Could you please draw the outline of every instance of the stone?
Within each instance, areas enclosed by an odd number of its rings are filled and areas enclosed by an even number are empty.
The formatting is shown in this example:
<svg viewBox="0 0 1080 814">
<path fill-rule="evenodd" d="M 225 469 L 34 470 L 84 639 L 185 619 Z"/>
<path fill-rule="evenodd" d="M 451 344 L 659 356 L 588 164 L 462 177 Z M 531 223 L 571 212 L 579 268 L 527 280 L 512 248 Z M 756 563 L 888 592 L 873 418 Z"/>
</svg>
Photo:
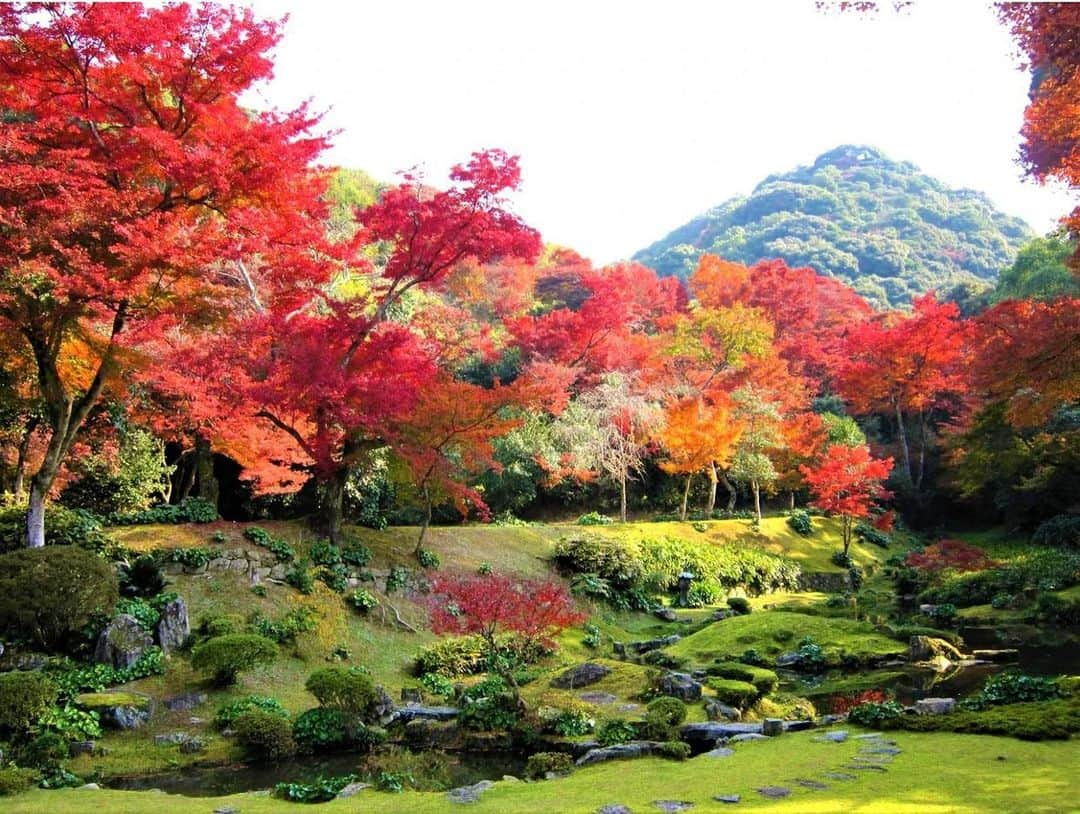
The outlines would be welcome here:
<svg viewBox="0 0 1080 814">
<path fill-rule="evenodd" d="M 191 633 L 187 608 L 183 598 L 179 596 L 164 605 L 161 609 L 161 617 L 156 627 L 156 638 L 163 652 L 169 653 L 179 649 L 185 644 Z"/>
<path fill-rule="evenodd" d="M 848 737 L 848 732 L 844 730 L 837 730 L 835 731 L 827 732 L 815 740 L 828 742 L 839 743 L 845 742 Z"/>
<path fill-rule="evenodd" d="M 705 701 L 705 711 L 707 716 L 710 721 L 737 721 L 741 720 L 742 714 L 740 710 L 715 700 L 710 699 Z"/>
<path fill-rule="evenodd" d="M 462 804 L 473 803 L 478 801 L 482 793 L 495 786 L 495 782 L 488 780 L 484 780 L 472 785 L 460 787 L 450 790 L 446 795 L 451 802 Z"/>
<path fill-rule="evenodd" d="M 611 804 L 600 807 L 595 814 L 631 814 L 631 809 L 624 805 L 620 804 Z"/>
<path fill-rule="evenodd" d="M 718 747 L 704 753 L 703 753 L 705 757 L 720 758 L 730 757 L 735 754 L 734 750 L 724 747 Z"/>
<path fill-rule="evenodd" d="M 917 713 L 921 715 L 943 715 L 951 713 L 954 710 L 956 702 L 955 698 L 924 698 L 916 701 L 915 706 Z"/>
<path fill-rule="evenodd" d="M 78 790 L 100 790 L 101 787 L 96 783 L 88 783 L 78 787 Z"/>
<path fill-rule="evenodd" d="M 271 568 L 269 575 L 269 579 L 280 581 L 284 580 L 288 572 L 287 567 L 283 564 L 277 564 Z"/>
<path fill-rule="evenodd" d="M 718 802 L 728 804 L 738 804 L 741 800 L 741 795 L 737 794 L 730 794 L 728 795 L 715 795 L 712 799 Z"/>
<path fill-rule="evenodd" d="M 782 734 L 784 730 L 784 720 L 777 718 L 765 718 L 762 724 L 762 735 L 772 737 Z"/>
<path fill-rule="evenodd" d="M 213 814 L 240 814 L 239 810 L 235 808 L 226 806 L 220 808 L 214 809 Z"/>
<path fill-rule="evenodd" d="M 884 755 L 895 756 L 901 754 L 902 750 L 896 747 L 890 746 L 882 746 L 880 747 L 859 749 L 860 753 L 870 755 Z"/>
<path fill-rule="evenodd" d="M 847 716 L 842 714 L 827 714 L 818 718 L 817 722 L 819 726 L 824 727 L 831 726 L 835 724 L 840 723 L 846 720 Z"/>
<path fill-rule="evenodd" d="M 756 733 L 743 733 L 729 738 L 729 743 L 737 743 L 751 741 L 763 740 L 768 739 L 768 736 Z"/>
<path fill-rule="evenodd" d="M 393 700 L 382 685 L 375 685 L 376 700 L 372 704 L 370 708 L 371 714 L 380 721 L 385 720 L 392 720 L 394 714 L 396 710 Z"/>
<path fill-rule="evenodd" d="M 576 766 L 585 766 L 612 760 L 636 758 L 650 755 L 658 751 L 664 744 L 654 741 L 632 741 L 627 743 L 591 748 L 575 761 Z"/>
<path fill-rule="evenodd" d="M 661 694 L 674 697 L 684 701 L 698 701 L 702 696 L 702 684 L 685 673 L 672 672 L 666 674 L 660 679 L 659 688 Z"/>
<path fill-rule="evenodd" d="M 607 705 L 613 703 L 617 700 L 617 696 L 610 693 L 596 692 L 584 692 L 578 694 L 578 698 L 584 702 L 592 704 L 603 705 Z"/>
<path fill-rule="evenodd" d="M 938 638 L 918 635 L 910 636 L 908 655 L 909 660 L 913 662 L 928 662 L 941 657 L 951 661 L 960 661 L 964 658 L 957 648 L 945 640 Z"/>
<path fill-rule="evenodd" d="M 409 720 L 405 725 L 403 735 L 406 743 L 415 751 L 432 750 L 444 750 L 452 748 L 458 745 L 461 735 L 461 730 L 456 721 L 440 721 L 425 719 Z"/>
<path fill-rule="evenodd" d="M 854 736 L 856 740 L 879 740 L 884 737 L 882 733 L 867 733 Z"/>
<path fill-rule="evenodd" d="M 354 782 L 345 786 L 336 796 L 337 799 L 346 799 L 354 796 L 365 789 L 370 788 L 370 784 L 358 782 Z"/>
<path fill-rule="evenodd" d="M 159 746 L 164 745 L 173 745 L 180 744 L 190 736 L 186 733 L 182 732 L 174 732 L 172 733 L 162 734 L 154 736 L 154 743 Z"/>
<path fill-rule="evenodd" d="M 1016 662 L 1019 658 L 1019 650 L 1010 648 L 1008 649 L 977 649 L 972 651 L 972 657 L 979 660 L 984 661 L 1003 663 L 1007 663 Z"/>
<path fill-rule="evenodd" d="M 587 662 L 568 669 L 551 681 L 550 686 L 559 689 L 575 689 L 593 684 L 610 674 L 610 668 L 599 664 Z"/>
<path fill-rule="evenodd" d="M 791 790 L 788 788 L 780 786 L 764 786 L 755 790 L 761 795 L 771 799 L 780 799 L 785 798 L 791 795 Z"/>
<path fill-rule="evenodd" d="M 813 790 L 825 790 L 829 787 L 827 785 L 818 781 L 810 779 L 798 779 L 794 782 L 803 787 Z"/>
<path fill-rule="evenodd" d="M 671 814 L 693 808 L 694 803 L 687 801 L 665 800 L 657 800 L 652 802 L 653 806 L 661 811 Z"/>
<path fill-rule="evenodd" d="M 801 659 L 800 655 L 796 652 L 788 652 L 779 655 L 776 660 L 776 666 L 781 667 L 792 667 L 796 666 L 800 663 Z"/>
<path fill-rule="evenodd" d="M 100 663 L 108 664 L 117 669 L 125 669 L 134 665 L 147 649 L 153 645 L 153 639 L 139 624 L 135 618 L 127 614 L 121 614 L 111 621 L 99 636 L 95 650 L 95 660 Z"/>
<path fill-rule="evenodd" d="M 178 695 L 169 697 L 164 699 L 162 703 L 169 711 L 188 711 L 207 702 L 207 695 L 204 693 L 185 693 Z"/>
<path fill-rule="evenodd" d="M 761 734 L 761 723 L 711 722 L 693 723 L 683 725 L 680 730 L 681 738 L 693 747 L 697 747 L 695 751 L 703 751 L 713 747 L 718 740 L 730 738 L 743 734 L 750 733 Z"/>
<path fill-rule="evenodd" d="M 410 705 L 393 710 L 388 723 L 401 722 L 407 722 L 415 720 L 448 721 L 457 719 L 459 712 L 458 708 L 446 706 Z"/>
<path fill-rule="evenodd" d="M 403 687 L 401 690 L 400 697 L 402 702 L 408 704 L 422 704 L 423 700 L 422 693 L 419 688 L 411 688 Z"/>
<path fill-rule="evenodd" d="M 179 747 L 179 751 L 183 754 L 197 754 L 206 751 L 206 744 L 204 740 L 193 736 L 189 736 L 180 742 Z"/>
<path fill-rule="evenodd" d="M 680 641 L 682 637 L 677 634 L 648 640 L 631 642 L 622 646 L 625 651 L 631 652 L 637 654 L 641 654 L 668 647 Z"/>
<path fill-rule="evenodd" d="M 857 776 L 841 772 L 827 772 L 822 776 L 835 780 L 846 781 L 855 780 Z"/>
<path fill-rule="evenodd" d="M 671 608 L 662 607 L 660 608 L 656 608 L 653 612 L 654 616 L 666 622 L 675 622 L 679 619 L 677 613 Z"/>
<path fill-rule="evenodd" d="M 783 722 L 783 731 L 788 732 L 797 732 L 809 730 L 815 728 L 815 722 L 811 720 L 788 720 Z"/>
<path fill-rule="evenodd" d="M 885 766 L 874 764 L 849 764 L 843 768 L 858 770 L 870 770 L 883 772 L 887 771 Z"/>
<path fill-rule="evenodd" d="M 68 746 L 69 756 L 73 758 L 84 754 L 93 755 L 97 743 L 93 740 L 87 740 L 85 741 L 75 741 L 69 742 Z"/>
</svg>

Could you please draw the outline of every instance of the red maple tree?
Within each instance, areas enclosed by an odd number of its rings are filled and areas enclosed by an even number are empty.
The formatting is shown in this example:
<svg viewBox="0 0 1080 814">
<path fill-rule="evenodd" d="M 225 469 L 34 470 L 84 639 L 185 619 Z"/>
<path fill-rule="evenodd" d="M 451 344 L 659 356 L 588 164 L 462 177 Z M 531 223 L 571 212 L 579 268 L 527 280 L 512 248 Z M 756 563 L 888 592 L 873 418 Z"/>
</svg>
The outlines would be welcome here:
<svg viewBox="0 0 1080 814">
<path fill-rule="evenodd" d="M 821 461 L 813 467 L 803 465 L 800 469 L 813 496 L 812 505 L 842 519 L 843 554 L 847 555 L 851 540 L 854 520 L 869 517 L 875 501 L 888 498 L 890 494 L 883 485 L 892 468 L 893 459 L 873 459 L 866 445 L 854 446 L 835 444 L 827 449 Z"/>
</svg>

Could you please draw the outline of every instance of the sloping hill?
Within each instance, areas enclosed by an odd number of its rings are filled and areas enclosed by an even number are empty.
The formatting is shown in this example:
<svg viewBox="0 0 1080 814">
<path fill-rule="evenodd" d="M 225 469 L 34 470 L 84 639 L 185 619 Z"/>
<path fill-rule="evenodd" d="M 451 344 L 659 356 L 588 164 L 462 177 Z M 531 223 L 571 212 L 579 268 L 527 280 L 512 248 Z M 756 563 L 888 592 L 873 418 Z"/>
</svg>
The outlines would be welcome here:
<svg viewBox="0 0 1080 814">
<path fill-rule="evenodd" d="M 694 219 L 633 257 L 664 275 L 689 276 L 703 251 L 746 263 L 777 256 L 793 266 L 810 266 L 822 273 L 845 280 L 877 307 L 902 305 L 918 294 L 931 289 L 944 289 L 961 282 L 991 281 L 1015 259 L 1018 248 L 1034 235 L 1025 222 L 999 212 L 981 192 L 952 189 L 908 162 L 895 162 L 873 147 L 845 145 L 819 156 L 812 165 L 764 179 L 748 197 L 734 197 Z"/>
</svg>

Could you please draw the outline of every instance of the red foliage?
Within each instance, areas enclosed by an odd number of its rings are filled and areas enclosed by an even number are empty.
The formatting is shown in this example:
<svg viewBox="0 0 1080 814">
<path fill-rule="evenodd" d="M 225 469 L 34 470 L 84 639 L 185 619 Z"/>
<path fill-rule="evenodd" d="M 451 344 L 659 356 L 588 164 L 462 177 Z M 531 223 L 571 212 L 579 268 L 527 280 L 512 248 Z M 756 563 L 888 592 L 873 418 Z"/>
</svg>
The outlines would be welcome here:
<svg viewBox="0 0 1080 814">
<path fill-rule="evenodd" d="M 867 703 L 881 703 L 890 699 L 885 691 L 877 689 L 871 689 L 860 692 L 833 696 L 830 700 L 831 713 L 837 715 L 846 714 L 854 708 Z"/>
<path fill-rule="evenodd" d="M 576 611 L 569 595 L 562 585 L 553 581 L 515 581 L 507 576 L 493 575 L 468 577 L 438 576 L 432 581 L 432 593 L 428 600 L 432 630 L 438 634 L 479 634 L 491 645 L 499 633 L 512 632 L 532 642 L 551 645 L 553 637 L 566 628 L 584 621 L 585 615 Z"/>
<path fill-rule="evenodd" d="M 921 552 L 910 552 L 906 557 L 904 562 L 906 566 L 935 574 L 945 571 L 967 572 L 984 570 L 995 567 L 997 563 L 986 555 L 984 551 L 960 540 L 952 539 L 943 539 L 927 547 Z"/>
<path fill-rule="evenodd" d="M 850 543 L 852 523 L 853 519 L 869 517 L 874 501 L 888 498 L 892 494 L 882 484 L 891 471 L 893 462 L 891 458 L 881 460 L 873 459 L 866 445 L 851 447 L 841 444 L 835 444 L 828 448 L 822 461 L 815 467 L 801 466 L 800 470 L 813 497 L 811 505 L 843 519 L 843 538 L 845 554 Z"/>
</svg>

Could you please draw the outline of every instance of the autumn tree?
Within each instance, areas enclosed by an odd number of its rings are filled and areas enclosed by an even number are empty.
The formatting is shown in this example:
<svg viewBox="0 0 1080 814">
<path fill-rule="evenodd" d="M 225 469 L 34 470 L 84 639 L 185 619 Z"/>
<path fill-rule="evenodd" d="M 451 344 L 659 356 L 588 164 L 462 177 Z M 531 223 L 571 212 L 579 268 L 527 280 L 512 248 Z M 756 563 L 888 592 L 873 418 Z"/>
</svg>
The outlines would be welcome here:
<svg viewBox="0 0 1080 814">
<path fill-rule="evenodd" d="M 520 706 L 520 696 L 515 674 L 519 665 L 501 654 L 500 639 L 504 634 L 512 634 L 528 645 L 553 646 L 554 637 L 567 628 L 584 620 L 585 616 L 577 612 L 565 588 L 556 582 L 516 581 L 506 576 L 491 574 L 484 576 L 460 577 L 439 575 L 433 580 L 428 601 L 432 630 L 438 634 L 470 634 L 479 636 L 483 642 L 488 669 L 502 677 Z"/>
<path fill-rule="evenodd" d="M 783 444 L 783 437 L 781 431 L 782 417 L 776 402 L 770 400 L 757 388 L 748 384 L 736 391 L 732 396 L 735 418 L 742 423 L 742 431 L 732 457 L 731 476 L 749 486 L 753 495 L 755 516 L 758 523 L 762 520 L 760 493 L 769 487 L 779 476 L 770 453 Z"/>
<path fill-rule="evenodd" d="M 888 498 L 891 494 L 883 487 L 892 467 L 893 459 L 873 459 L 867 445 L 851 446 L 844 444 L 833 444 L 826 451 L 821 461 L 815 466 L 803 466 L 802 471 L 813 497 L 812 505 L 832 515 L 839 516 L 842 521 L 843 555 L 848 555 L 855 520 L 868 517 L 875 501 Z"/>
<path fill-rule="evenodd" d="M 0 105 L 6 118 L 0 142 L 0 251 L 5 259 L 0 297 L 0 324 L 17 332 L 33 359 L 47 449 L 31 478 L 27 527 L 29 546 L 44 544 L 44 502 L 82 426 L 115 375 L 131 364 L 126 348 L 144 333 L 159 332 L 183 321 L 209 323 L 218 317 L 219 296 L 233 285 L 216 272 L 250 253 L 260 253 L 282 285 L 310 267 L 311 247 L 319 245 L 310 225 L 318 216 L 318 186 L 306 169 L 325 144 L 310 134 L 315 120 L 304 111 L 253 114 L 239 104 L 240 95 L 271 72 L 268 50 L 278 41 L 278 24 L 257 21 L 249 11 L 214 6 L 114 4 L 13 4 L 0 7 Z M 78 364 L 66 363 L 78 344 Z"/>
</svg>

